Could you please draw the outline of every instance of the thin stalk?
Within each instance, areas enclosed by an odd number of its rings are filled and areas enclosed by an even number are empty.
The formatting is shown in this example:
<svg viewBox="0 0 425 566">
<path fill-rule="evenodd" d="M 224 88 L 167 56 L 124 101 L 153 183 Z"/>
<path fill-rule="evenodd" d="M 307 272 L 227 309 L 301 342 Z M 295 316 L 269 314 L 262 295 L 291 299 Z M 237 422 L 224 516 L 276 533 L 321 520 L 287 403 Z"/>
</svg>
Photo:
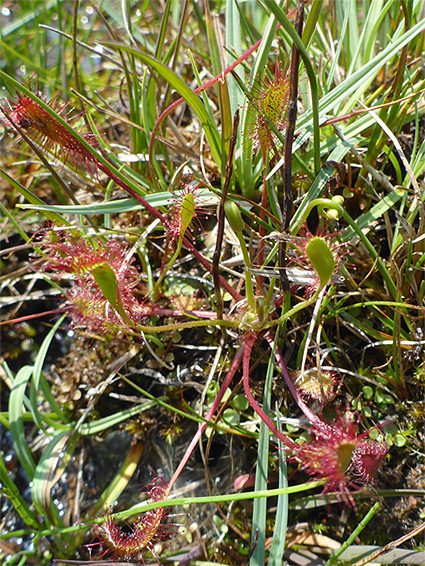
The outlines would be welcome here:
<svg viewBox="0 0 425 566">
<path fill-rule="evenodd" d="M 304 402 L 301 398 L 298 391 L 293 383 L 291 378 L 288 372 L 284 358 L 281 351 L 276 344 L 275 356 L 283 376 L 288 387 L 292 395 L 298 406 L 304 414 L 312 424 L 322 425 L 323 424 L 320 418 L 316 416 Z M 271 348 L 275 347 L 274 346 L 274 338 L 270 336 L 266 338 Z"/>
<path fill-rule="evenodd" d="M 153 326 L 137 325 L 137 331 L 148 334 L 150 333 L 173 332 L 180 330 L 191 328 L 209 327 L 220 326 L 232 328 L 239 328 L 241 322 L 233 320 L 226 320 L 214 319 L 212 320 L 199 320 L 187 322 L 167 324 L 159 326 Z"/>
<path fill-rule="evenodd" d="M 221 320 L 223 313 L 223 301 L 219 271 L 219 263 L 223 239 L 224 233 L 225 218 L 224 205 L 232 179 L 234 151 L 237 139 L 237 133 L 239 122 L 239 108 L 235 113 L 232 134 L 229 141 L 229 151 L 225 174 L 225 181 L 223 186 L 222 193 L 217 213 L 217 234 L 216 245 L 214 251 L 212 263 L 212 272 L 217 310 L 217 318 Z"/>
<path fill-rule="evenodd" d="M 270 282 L 265 301 L 264 306 L 265 313 L 266 312 L 268 312 L 272 303 L 274 296 L 274 291 L 276 279 L 274 277 Z"/>
<path fill-rule="evenodd" d="M 263 161 L 264 165 L 263 174 L 263 187 L 261 203 L 260 214 L 260 219 L 264 222 L 259 225 L 259 230 L 258 253 L 257 252 L 258 260 L 258 265 L 262 268 L 264 261 L 264 252 L 265 242 L 264 237 L 266 234 L 265 221 L 266 223 L 266 211 L 268 202 L 267 175 L 267 170 L 266 157 L 263 151 Z M 257 276 L 257 294 L 261 295 L 261 290 L 264 284 L 264 277 L 260 276 Z"/>
<path fill-rule="evenodd" d="M 180 237 L 178 241 L 177 247 L 172 257 L 168 263 L 164 268 L 161 273 L 154 287 L 152 295 L 154 302 L 158 300 L 160 295 L 159 290 L 161 284 L 167 273 L 177 259 L 182 249 L 183 239 Z"/>
<path fill-rule="evenodd" d="M 335 563 L 338 558 L 347 548 L 353 544 L 356 539 L 364 529 L 377 512 L 381 509 L 381 504 L 378 502 L 373 505 L 373 506 L 352 533 L 347 540 L 343 543 L 338 551 L 326 562 L 325 566 L 330 566 Z"/>
<path fill-rule="evenodd" d="M 205 416 L 205 420 L 210 421 L 220 404 L 235 374 L 241 363 L 244 354 L 245 346 L 243 342 L 239 347 L 217 395 L 212 405 Z M 180 474 L 186 465 L 192 453 L 207 427 L 209 423 L 205 421 L 199 428 L 189 445 L 181 461 L 171 479 L 165 492 L 165 499 L 167 498 L 171 491 Z"/>
<path fill-rule="evenodd" d="M 281 228 L 281 233 L 284 234 L 288 228 L 293 205 L 292 186 L 292 156 L 293 144 L 297 114 L 298 85 L 300 52 L 294 42 L 292 48 L 290 78 L 290 94 L 289 96 L 287 124 L 284 148 L 284 166 L 283 177 L 284 187 Z M 279 263 L 282 287 L 285 292 L 289 292 L 289 283 L 285 268 L 286 262 L 286 249 L 287 245 L 286 240 L 282 239 L 279 243 Z M 302 34 L 304 11 L 304 0 L 299 0 L 296 13 L 295 30 L 300 38 Z"/>
<path fill-rule="evenodd" d="M 255 400 L 250 389 L 249 383 L 250 363 L 252 348 L 257 338 L 257 334 L 250 334 L 244 341 L 245 345 L 245 349 L 243 357 L 243 384 L 246 397 L 251 406 L 261 419 L 275 436 L 289 449 L 294 450 L 298 447 L 298 445 L 281 432 L 277 428 L 270 418 L 261 408 Z M 271 344 L 272 347 L 273 342 Z"/>
<path fill-rule="evenodd" d="M 263 325 L 263 329 L 270 328 L 277 325 L 281 324 L 301 310 L 306 308 L 312 304 L 316 301 L 323 287 L 319 287 L 311 298 L 300 303 L 295 306 L 289 310 L 284 310 L 284 312 L 277 320 L 273 320 Z"/>
<path fill-rule="evenodd" d="M 236 232 L 236 235 L 239 241 L 244 261 L 245 267 L 246 296 L 248 305 L 251 311 L 255 312 L 256 308 L 255 297 L 253 289 L 252 278 L 251 274 L 248 270 L 251 268 L 251 264 L 247 247 L 242 232 Z"/>
</svg>

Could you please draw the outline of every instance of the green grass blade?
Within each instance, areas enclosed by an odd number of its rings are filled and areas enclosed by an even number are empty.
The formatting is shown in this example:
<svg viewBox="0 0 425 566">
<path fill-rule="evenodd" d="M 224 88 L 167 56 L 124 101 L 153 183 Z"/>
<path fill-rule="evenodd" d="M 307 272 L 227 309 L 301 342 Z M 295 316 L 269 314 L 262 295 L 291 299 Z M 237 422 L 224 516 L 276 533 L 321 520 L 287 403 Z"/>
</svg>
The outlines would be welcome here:
<svg viewBox="0 0 425 566">
<path fill-rule="evenodd" d="M 242 55 L 242 38 L 240 12 L 236 0 L 226 0 L 226 5 L 225 12 L 226 18 L 225 39 L 227 50 L 235 53 L 236 58 Z M 231 115 L 233 116 L 238 108 L 243 106 L 244 100 L 241 92 L 233 77 L 229 76 L 227 80 L 231 111 Z M 228 51 L 227 58 L 227 65 L 233 64 L 234 59 Z M 245 74 L 242 66 L 238 74 L 244 82 L 245 80 Z"/>
<path fill-rule="evenodd" d="M 140 442 L 131 445 L 128 453 L 119 470 L 113 480 L 103 492 L 101 496 L 96 503 L 94 507 L 90 509 L 90 516 L 86 518 L 86 520 L 91 519 L 95 513 L 101 509 L 107 509 L 113 505 L 127 486 L 135 471 L 143 451 L 143 446 Z"/>
<path fill-rule="evenodd" d="M 23 411 L 25 392 L 26 388 L 33 373 L 33 366 L 24 366 L 19 371 L 15 378 L 9 399 L 9 415 L 10 429 L 16 453 L 20 462 L 30 481 L 33 480 L 35 472 L 35 463 L 33 459 L 26 440 L 23 422 Z"/>
<path fill-rule="evenodd" d="M 259 499 L 254 501 L 252 520 L 252 544 L 256 539 L 258 531 L 258 536 L 257 543 L 250 561 L 250 566 L 263 566 L 265 563 L 266 521 L 267 517 L 267 499 Z M 269 454 L 269 445 L 270 431 L 263 421 L 261 421 L 260 428 L 260 434 L 257 453 L 257 459 L 255 483 L 255 491 L 267 490 Z M 264 388 L 263 401 L 263 409 L 266 415 L 270 415 L 271 403 L 271 393 L 272 381 L 275 365 L 274 361 L 275 357 L 273 351 L 269 358 Z M 274 343 L 277 344 L 277 336 Z"/>
<path fill-rule="evenodd" d="M 7 172 L 0 168 L 0 174 L 10 185 L 27 199 L 30 204 L 36 205 L 47 206 L 43 200 L 35 195 L 29 190 L 20 183 L 10 176 Z M 49 212 L 45 216 L 50 220 L 57 223 L 59 225 L 69 225 L 69 223 L 63 219 L 60 215 L 56 213 Z"/>
<path fill-rule="evenodd" d="M 0 203 L 0 213 L 3 217 L 8 219 L 11 224 L 12 224 L 16 231 L 21 237 L 23 241 L 28 242 L 31 238 L 25 233 L 17 219 L 14 216 L 4 205 L 1 201 Z"/>
<path fill-rule="evenodd" d="M 368 211 L 360 216 L 356 221 L 357 227 L 361 230 L 365 230 L 368 226 L 372 226 L 375 221 L 393 208 L 396 203 L 403 197 L 403 192 L 397 190 L 388 194 L 384 197 Z M 348 228 L 342 235 L 343 241 L 350 241 L 354 235 L 354 231 L 352 228 Z"/>
<path fill-rule="evenodd" d="M 52 211 L 56 212 L 60 215 L 76 214 L 80 215 L 101 214 L 118 214 L 131 211 L 140 210 L 144 207 L 133 198 L 128 198 L 85 205 L 58 205 L 18 204 L 17 207 L 24 209 L 29 209 L 41 211 Z M 172 203 L 173 193 L 167 192 L 148 194 L 144 197 L 147 202 L 155 207 L 169 207 Z M 205 189 L 201 189 L 194 193 L 200 204 L 207 205 L 216 205 L 218 201 L 217 195 Z"/>
<path fill-rule="evenodd" d="M 200 121 L 208 141 L 215 161 L 218 167 L 221 168 L 221 143 L 219 134 L 216 125 L 210 119 L 210 117 L 204 106 L 198 97 L 182 79 L 175 73 L 161 62 L 149 55 L 127 45 L 113 42 L 103 42 L 107 47 L 119 49 L 125 51 L 134 55 L 144 63 L 152 68 L 160 74 L 185 100 L 195 113 Z"/>
<path fill-rule="evenodd" d="M 288 518 L 289 504 L 289 497 L 287 493 L 283 493 L 278 496 L 272 545 L 270 551 L 268 566 L 281 566 L 285 547 Z M 288 487 L 287 468 L 286 462 L 285 447 L 279 439 L 278 441 L 279 475 L 279 488 L 283 489 Z M 278 419 L 277 424 L 278 430 L 282 431 L 280 420 Z M 278 407 L 276 403 L 275 415 L 279 415 Z"/>
<path fill-rule="evenodd" d="M 221 118 L 221 162 L 222 168 L 221 172 L 222 178 L 222 185 L 225 181 L 225 171 L 229 149 L 229 143 L 232 130 L 233 119 L 232 117 L 237 108 L 237 104 L 233 110 L 231 95 L 228 88 L 233 77 L 229 76 L 218 82 L 216 86 L 219 96 L 219 103 Z M 209 9 L 206 9 L 206 20 L 207 34 L 211 57 L 213 73 L 216 76 L 220 74 L 225 66 L 218 41 L 221 37 L 221 31 L 217 25 L 218 21 L 213 21 Z M 229 14 L 226 8 L 226 22 Z M 228 28 L 226 24 L 226 35 Z"/>
<path fill-rule="evenodd" d="M 224 495 L 218 495 L 214 494 L 209 496 L 197 497 L 190 497 L 171 499 L 149 504 L 139 504 L 129 509 L 114 515 L 120 519 L 124 519 L 139 514 L 140 512 L 163 507 L 171 507 L 192 504 L 206 504 L 210 503 L 215 504 L 234 501 L 254 500 L 278 496 L 284 493 L 288 494 L 299 493 L 323 486 L 324 481 L 314 481 L 285 488 L 269 489 L 228 494 Z M 261 566 L 265 566 L 263 561 Z"/>
<path fill-rule="evenodd" d="M 82 424 L 79 430 L 81 435 L 86 436 L 95 435 L 105 431 L 122 422 L 135 416 L 156 406 L 157 405 L 156 401 L 148 401 L 104 418 L 88 423 Z"/>
<path fill-rule="evenodd" d="M 116 29 L 125 29 L 125 23 L 123 14 L 122 10 L 118 10 L 117 7 L 121 4 L 119 2 L 107 0 L 101 2 L 100 5 L 102 11 L 106 12 L 111 19 L 114 24 Z M 149 44 L 146 35 L 137 27 L 135 25 L 132 31 L 135 40 L 146 49 L 149 49 Z"/>
<path fill-rule="evenodd" d="M 345 100 L 350 97 L 341 110 L 342 115 L 348 112 L 357 104 L 357 99 L 360 98 L 370 85 L 382 67 L 401 50 L 404 46 L 415 38 L 419 34 L 425 30 L 425 19 L 419 22 L 398 39 L 392 42 L 372 59 L 365 63 L 365 65 L 346 79 L 332 91 L 321 99 L 320 110 L 321 114 L 327 113 Z"/>
<path fill-rule="evenodd" d="M 308 49 L 314 35 L 319 17 L 322 9 L 323 4 L 323 0 L 316 0 L 310 4 L 310 12 L 306 21 L 302 35 L 302 39 L 304 46 Z"/>
<path fill-rule="evenodd" d="M 56 433 L 45 448 L 35 471 L 31 495 L 35 506 L 39 513 L 43 515 L 49 522 L 60 527 L 64 527 L 63 520 L 55 504 L 51 495 L 51 490 L 60 478 L 71 458 L 79 439 L 79 435 L 66 430 L 63 430 Z"/>
<path fill-rule="evenodd" d="M 0 34 L 0 37 L 6 37 L 11 34 L 15 32 L 20 28 L 38 17 L 41 11 L 46 12 L 57 4 L 57 0 L 44 0 L 43 4 L 34 4 L 34 10 L 16 19 L 9 24 L 2 26 Z"/>
<path fill-rule="evenodd" d="M 342 50 L 344 44 L 347 31 L 349 14 L 351 12 L 347 9 L 345 12 L 339 39 L 338 44 L 335 55 L 333 59 L 331 67 L 328 76 L 325 88 L 325 92 L 329 91 L 334 78 L 336 68 L 339 63 L 339 61 Z"/>
<path fill-rule="evenodd" d="M 30 391 L 31 410 L 33 414 L 34 420 L 39 429 L 45 432 L 45 427 L 43 423 L 43 418 L 38 409 L 38 402 L 37 398 L 40 390 L 40 383 L 42 376 L 42 371 L 47 353 L 55 334 L 67 315 L 65 314 L 56 322 L 43 341 L 36 358 L 34 365 Z M 61 417 L 64 422 L 67 422 L 63 414 L 51 393 L 48 398 L 53 411 Z M 50 394 L 50 387 L 44 379 L 44 389 L 48 389 Z"/>
<path fill-rule="evenodd" d="M 2 457 L 0 457 L 0 479 L 2 483 L 2 491 L 10 500 L 18 514 L 27 525 L 37 530 L 40 525 L 36 516 L 20 493 L 17 487 L 10 477 Z"/>
</svg>

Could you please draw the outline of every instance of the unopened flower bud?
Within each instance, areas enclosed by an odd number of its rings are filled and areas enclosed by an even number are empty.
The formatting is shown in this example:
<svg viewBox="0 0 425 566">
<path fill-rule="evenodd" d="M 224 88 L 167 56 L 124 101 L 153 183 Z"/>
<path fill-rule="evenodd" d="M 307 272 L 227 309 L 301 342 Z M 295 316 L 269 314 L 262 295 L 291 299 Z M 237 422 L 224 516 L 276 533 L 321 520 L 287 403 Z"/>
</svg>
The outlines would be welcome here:
<svg viewBox="0 0 425 566">
<path fill-rule="evenodd" d="M 226 201 L 224 205 L 225 213 L 228 221 L 232 229 L 236 232 L 241 232 L 245 229 L 245 224 L 242 218 L 239 208 L 234 201 Z"/>
<path fill-rule="evenodd" d="M 306 253 L 312 265 L 316 271 L 319 277 L 321 287 L 324 287 L 328 283 L 334 272 L 336 267 L 336 263 L 331 250 L 329 246 L 323 238 L 316 236 L 310 240 L 306 247 Z"/>
</svg>

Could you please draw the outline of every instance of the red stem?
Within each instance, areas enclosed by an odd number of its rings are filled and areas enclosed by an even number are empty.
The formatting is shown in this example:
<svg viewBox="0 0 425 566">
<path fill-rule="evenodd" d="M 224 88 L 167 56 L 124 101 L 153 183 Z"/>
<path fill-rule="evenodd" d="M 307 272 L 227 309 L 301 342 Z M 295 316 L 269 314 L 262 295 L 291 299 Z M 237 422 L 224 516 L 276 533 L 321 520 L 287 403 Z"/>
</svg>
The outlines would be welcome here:
<svg viewBox="0 0 425 566">
<path fill-rule="evenodd" d="M 276 437 L 289 449 L 294 450 L 299 446 L 276 428 L 275 425 L 266 413 L 263 411 L 255 400 L 251 392 L 249 384 L 250 360 L 252 348 L 257 338 L 257 334 L 250 334 L 245 340 L 245 349 L 243 357 L 243 382 L 245 394 L 251 406 L 261 419 Z"/>
<path fill-rule="evenodd" d="M 202 423 L 199 428 L 188 447 L 179 465 L 173 475 L 166 490 L 164 499 L 167 498 L 172 488 L 188 461 L 194 449 L 201 438 L 203 433 L 207 427 L 209 423 L 221 402 L 235 374 L 241 363 L 245 348 L 245 343 L 242 343 L 239 348 L 226 375 L 215 400 L 205 416 L 205 422 Z"/>
<path fill-rule="evenodd" d="M 275 357 L 277 361 L 287 385 L 298 406 L 311 423 L 315 425 L 321 426 L 323 423 L 321 419 L 311 411 L 301 398 L 298 391 L 293 383 L 286 366 L 282 353 L 276 344 Z M 272 349 L 274 345 L 273 337 L 265 337 Z"/>
<path fill-rule="evenodd" d="M 62 313 L 66 312 L 66 308 L 61 308 L 52 310 L 48 311 L 45 311 L 41 313 L 34 314 L 21 317 L 9 320 L 2 321 L 0 322 L 0 326 L 2 326 L 12 324 L 17 324 L 26 321 L 35 319 L 40 317 L 47 316 L 53 314 Z"/>
</svg>

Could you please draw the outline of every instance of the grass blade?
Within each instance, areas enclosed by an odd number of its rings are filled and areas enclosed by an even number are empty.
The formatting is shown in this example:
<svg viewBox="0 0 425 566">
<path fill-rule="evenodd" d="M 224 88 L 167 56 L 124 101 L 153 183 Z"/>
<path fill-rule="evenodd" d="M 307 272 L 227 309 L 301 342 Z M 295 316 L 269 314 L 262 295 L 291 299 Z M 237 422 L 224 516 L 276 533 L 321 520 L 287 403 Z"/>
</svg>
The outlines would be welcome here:
<svg viewBox="0 0 425 566">
<path fill-rule="evenodd" d="M 252 520 L 252 543 L 257 542 L 250 561 L 250 566 L 263 566 L 265 563 L 266 521 L 267 517 L 267 499 L 259 499 L 254 501 Z M 262 420 L 260 427 L 260 434 L 257 453 L 257 459 L 255 483 L 255 491 L 267 490 L 270 430 Z M 272 380 L 275 364 L 274 362 L 275 358 L 273 351 L 269 358 L 264 388 L 263 401 L 263 411 L 269 416 L 271 405 L 271 392 Z M 277 336 L 274 343 L 277 344 Z"/>
<path fill-rule="evenodd" d="M 289 504 L 289 497 L 287 493 L 283 493 L 278 496 L 275 522 L 272 545 L 270 551 L 268 566 L 281 566 L 285 547 L 288 518 Z M 278 440 L 279 474 L 279 488 L 288 488 L 287 470 L 285 448 L 280 440 Z M 279 418 L 277 424 L 279 432 L 281 430 L 281 424 Z M 279 411 L 276 404 L 275 414 L 279 416 Z"/>
<path fill-rule="evenodd" d="M 221 168 L 221 142 L 216 126 L 210 119 L 209 114 L 202 103 L 194 92 L 190 88 L 180 77 L 161 62 L 151 56 L 125 44 L 110 42 L 105 42 L 104 45 L 125 51 L 134 55 L 144 63 L 152 68 L 156 71 L 174 88 L 178 91 L 195 113 L 200 121 L 203 129 L 207 138 L 215 161 L 218 167 Z"/>
<path fill-rule="evenodd" d="M 30 481 L 33 480 L 36 466 L 26 441 L 25 432 L 23 424 L 23 411 L 25 392 L 26 388 L 33 373 L 33 366 L 24 366 L 19 371 L 14 380 L 13 386 L 10 394 L 9 403 L 9 415 L 10 429 L 17 456 Z"/>
<path fill-rule="evenodd" d="M 20 493 L 17 487 L 10 477 L 2 457 L 0 457 L 0 478 L 3 485 L 2 488 L 2 492 L 9 498 L 17 512 L 25 523 L 37 530 L 39 526 L 39 522 L 36 516 Z"/>
</svg>

